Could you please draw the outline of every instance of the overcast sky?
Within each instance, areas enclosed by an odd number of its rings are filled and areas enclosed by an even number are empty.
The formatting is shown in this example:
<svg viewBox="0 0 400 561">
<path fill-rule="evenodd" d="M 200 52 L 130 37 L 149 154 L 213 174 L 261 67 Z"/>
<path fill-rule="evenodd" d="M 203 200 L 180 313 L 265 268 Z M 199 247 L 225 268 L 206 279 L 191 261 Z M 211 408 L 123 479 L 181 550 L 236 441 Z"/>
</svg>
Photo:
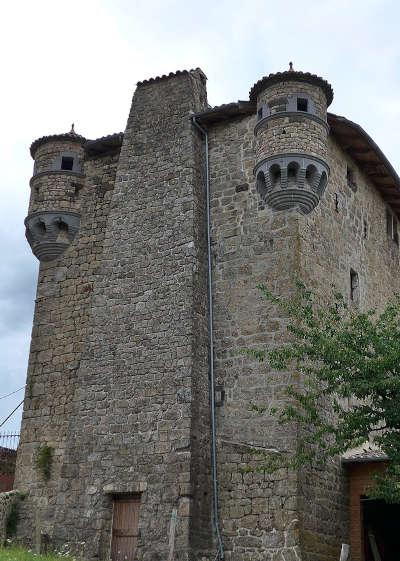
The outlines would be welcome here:
<svg viewBox="0 0 400 561">
<path fill-rule="evenodd" d="M 372 136 L 399 172 L 400 166 L 399 137 L 400 121 L 400 3 L 395 0 L 316 0 L 300 1 L 216 0 L 71 0 L 64 2 L 57 0 L 2 1 L 0 26 L 1 72 L 0 104 L 1 244 L 2 252 L 0 284 L 0 397 L 24 385 L 28 354 L 38 265 L 25 240 L 23 221 L 27 211 L 32 163 L 28 149 L 33 140 L 43 135 L 69 131 L 72 121 L 78 133 L 93 138 L 124 130 L 136 81 L 180 69 L 201 67 L 208 77 L 209 104 L 215 105 L 248 98 L 249 88 L 263 75 L 287 69 L 291 59 L 296 69 L 320 74 L 334 86 L 335 98 L 330 110 L 360 124 Z M 23 399 L 23 391 L 0 401 L 0 421 Z M 20 416 L 18 412 L 0 431 L 19 429 Z"/>
</svg>

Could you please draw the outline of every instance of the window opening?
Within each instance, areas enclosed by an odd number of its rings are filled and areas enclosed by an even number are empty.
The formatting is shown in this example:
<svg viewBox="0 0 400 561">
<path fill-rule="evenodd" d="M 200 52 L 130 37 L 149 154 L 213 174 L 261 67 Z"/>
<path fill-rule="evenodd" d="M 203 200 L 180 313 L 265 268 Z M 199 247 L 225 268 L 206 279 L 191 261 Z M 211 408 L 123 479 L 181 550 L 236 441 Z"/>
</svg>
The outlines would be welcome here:
<svg viewBox="0 0 400 561">
<path fill-rule="evenodd" d="M 68 232 L 68 226 L 65 222 L 61 221 L 58 222 L 58 227 L 60 231 L 63 231 Z"/>
<path fill-rule="evenodd" d="M 73 169 L 74 158 L 70 156 L 62 156 L 61 165 L 61 169 L 64 170 L 72 171 Z"/>
<path fill-rule="evenodd" d="M 268 103 L 270 110 L 271 114 L 274 114 L 280 112 L 285 112 L 287 107 L 287 99 L 285 98 L 277 98 Z"/>
<path fill-rule="evenodd" d="M 327 183 L 327 175 L 324 171 L 321 175 L 318 186 L 317 191 L 318 195 L 322 195 L 326 187 Z"/>
<path fill-rule="evenodd" d="M 41 221 L 36 224 L 36 228 L 39 234 L 43 235 L 46 234 L 46 226 L 44 222 Z"/>
<path fill-rule="evenodd" d="M 266 180 L 264 172 L 260 171 L 257 175 L 257 180 L 256 187 L 261 199 L 264 200 L 265 196 L 266 196 L 267 192 Z"/>
<path fill-rule="evenodd" d="M 263 117 L 263 108 L 261 107 L 258 111 L 258 120 L 261 120 Z"/>
<path fill-rule="evenodd" d="M 363 238 L 366 239 L 368 238 L 368 223 L 364 218 L 363 223 Z"/>
<path fill-rule="evenodd" d="M 308 100 L 305 98 L 297 98 L 297 110 L 299 111 L 308 112 Z"/>
<path fill-rule="evenodd" d="M 342 207 L 342 205 L 339 193 L 336 192 L 334 195 L 335 211 L 339 213 Z"/>
<path fill-rule="evenodd" d="M 350 297 L 353 302 L 358 303 L 359 301 L 359 277 L 357 272 L 356 272 L 352 269 L 350 269 Z"/>
<path fill-rule="evenodd" d="M 293 188 L 297 187 L 297 178 L 299 170 L 300 165 L 296 162 L 290 162 L 287 168 L 287 173 L 288 187 Z"/>
<path fill-rule="evenodd" d="M 390 209 L 386 208 L 386 225 L 387 233 L 388 237 L 396 243 L 396 245 L 400 245 L 399 244 L 398 221 L 396 216 L 392 213 Z"/>
<path fill-rule="evenodd" d="M 357 186 L 355 178 L 354 170 L 349 166 L 347 166 L 346 172 L 346 176 L 347 184 L 353 192 L 356 192 L 357 190 Z"/>
<path fill-rule="evenodd" d="M 272 185 L 275 186 L 280 182 L 281 178 L 281 170 L 279 165 L 277 164 L 273 164 L 269 170 L 270 178 Z"/>
</svg>

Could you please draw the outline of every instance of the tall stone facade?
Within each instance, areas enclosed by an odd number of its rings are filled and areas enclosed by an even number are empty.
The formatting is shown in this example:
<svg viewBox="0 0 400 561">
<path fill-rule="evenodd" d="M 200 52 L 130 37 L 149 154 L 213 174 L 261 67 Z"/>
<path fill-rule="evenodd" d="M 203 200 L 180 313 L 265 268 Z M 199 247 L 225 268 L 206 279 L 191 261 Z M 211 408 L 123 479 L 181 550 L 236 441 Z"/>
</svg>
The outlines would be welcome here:
<svg viewBox="0 0 400 561">
<path fill-rule="evenodd" d="M 224 557 L 230 561 L 338 561 L 341 544 L 348 541 L 346 478 L 338 459 L 322 470 L 277 471 L 271 474 L 246 469 L 263 467 L 253 450 L 294 450 L 298 439 L 297 427 L 280 426 L 269 410 L 284 399 L 291 373 L 271 372 L 239 353 L 245 347 L 271 346 L 286 339 L 286 319 L 272 307 L 265 307 L 256 286 L 262 281 L 284 296 L 291 296 L 297 276 L 324 295 L 335 285 L 359 306 L 380 306 L 399 288 L 397 216 L 400 206 L 400 180 L 378 147 L 357 124 L 326 112 L 334 94 L 328 82 L 312 74 L 290 71 L 267 76 L 253 86 L 249 100 L 211 109 L 207 104 L 204 74 L 198 68 L 138 83 L 125 133 L 89 141 L 72 132 L 40 138 L 30 147 L 35 163 L 26 233 L 33 252 L 41 260 L 15 487 L 29 494 L 21 506 L 20 538 L 38 547 L 44 542 L 58 548 L 68 544 L 72 551 L 88 559 L 119 559 L 113 545 L 119 538 L 115 506 L 119 499 L 133 497 L 138 507 L 138 524 L 131 530 L 136 560 L 210 560 Z M 268 407 L 262 418 L 252 412 L 252 404 Z M 48 458 L 49 477 L 41 470 L 43 456 Z M 210 245 L 207 234 L 207 201 L 210 207 Z M 213 279 L 208 299 L 208 268 Z"/>
</svg>

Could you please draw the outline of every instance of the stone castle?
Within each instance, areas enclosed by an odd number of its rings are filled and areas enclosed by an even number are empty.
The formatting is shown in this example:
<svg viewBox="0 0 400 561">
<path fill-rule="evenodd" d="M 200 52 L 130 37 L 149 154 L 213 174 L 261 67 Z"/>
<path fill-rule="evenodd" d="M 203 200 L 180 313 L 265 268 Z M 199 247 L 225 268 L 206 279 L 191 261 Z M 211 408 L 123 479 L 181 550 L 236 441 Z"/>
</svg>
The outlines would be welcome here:
<svg viewBox="0 0 400 561">
<path fill-rule="evenodd" d="M 286 339 L 285 317 L 263 303 L 257 285 L 264 282 L 280 295 L 291 295 L 296 277 L 323 294 L 335 283 L 355 305 L 380 306 L 399 286 L 399 242 L 396 219 L 400 209 L 400 179 L 379 148 L 359 125 L 326 111 L 334 96 L 331 86 L 322 77 L 291 70 L 263 77 L 251 88 L 249 100 L 211 108 L 207 104 L 206 77 L 200 69 L 182 71 L 137 83 L 125 132 L 90 141 L 72 131 L 39 138 L 30 146 L 34 164 L 26 236 L 40 267 L 15 487 L 28 494 L 21 505 L 19 536 L 36 547 L 68 547 L 77 555 L 92 560 L 193 561 L 223 559 L 230 561 L 338 561 L 342 543 L 352 543 L 352 560 L 362 559 L 361 540 L 349 522 L 348 471 L 339 460 L 322 469 L 279 470 L 271 474 L 245 469 L 262 465 L 252 449 L 282 451 L 296 449 L 297 427 L 281 426 L 268 410 L 285 398 L 286 377 L 240 354 L 240 349 L 265 347 Z M 268 406 L 262 418 L 250 411 L 253 404 Z"/>
</svg>

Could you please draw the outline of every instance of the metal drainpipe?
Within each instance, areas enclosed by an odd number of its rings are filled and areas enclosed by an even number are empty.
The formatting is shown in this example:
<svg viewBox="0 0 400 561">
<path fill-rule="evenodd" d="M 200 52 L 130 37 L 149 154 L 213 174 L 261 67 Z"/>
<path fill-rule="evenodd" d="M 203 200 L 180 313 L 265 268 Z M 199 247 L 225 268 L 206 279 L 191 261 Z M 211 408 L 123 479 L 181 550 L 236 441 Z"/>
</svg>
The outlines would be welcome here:
<svg viewBox="0 0 400 561">
<path fill-rule="evenodd" d="M 209 343 L 209 387 L 210 407 L 211 429 L 211 459 L 213 494 L 213 523 L 218 545 L 218 550 L 217 554 L 220 560 L 224 560 L 224 546 L 220 530 L 219 511 L 219 497 L 218 493 L 216 435 L 215 398 L 214 352 L 213 312 L 212 277 L 211 248 L 211 227 L 210 204 L 209 156 L 208 139 L 208 133 L 197 121 L 193 115 L 192 120 L 194 125 L 201 133 L 204 137 L 205 141 L 205 164 L 206 204 L 207 255 L 208 275 L 208 321 Z"/>
</svg>

